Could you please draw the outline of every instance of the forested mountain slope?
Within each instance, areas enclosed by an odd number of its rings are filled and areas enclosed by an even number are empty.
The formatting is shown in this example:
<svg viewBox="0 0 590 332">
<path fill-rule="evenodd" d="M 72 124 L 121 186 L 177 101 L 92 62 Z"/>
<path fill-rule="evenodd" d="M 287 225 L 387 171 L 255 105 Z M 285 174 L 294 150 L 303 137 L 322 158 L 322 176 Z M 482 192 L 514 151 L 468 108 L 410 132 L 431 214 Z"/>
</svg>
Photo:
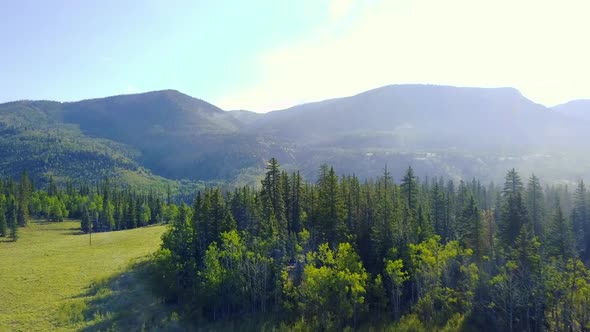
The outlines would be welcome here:
<svg viewBox="0 0 590 332">
<path fill-rule="evenodd" d="M 588 147 L 588 123 L 570 115 L 569 104 L 550 109 L 531 101 L 512 88 L 491 89 L 425 85 L 392 85 L 372 90 L 353 96 L 300 105 L 284 110 L 261 114 L 244 111 L 225 111 L 211 104 L 173 90 L 166 90 L 64 103 L 45 101 L 22 101 L 0 104 L 0 174 L 14 176 L 27 168 L 33 178 L 43 181 L 51 174 L 60 178 L 91 179 L 124 174 L 126 178 L 163 181 L 160 177 L 177 180 L 202 181 L 247 181 L 260 174 L 266 160 L 273 156 L 282 160 L 286 169 L 300 169 L 306 178 L 313 180 L 320 165 L 326 163 L 336 164 L 343 173 L 354 173 L 363 178 L 378 175 L 387 163 L 393 175 L 400 175 L 409 164 L 413 165 L 420 176 L 446 176 L 454 178 L 470 178 L 474 176 L 487 180 L 498 180 L 506 168 L 517 167 L 526 172 L 533 169 L 549 181 L 575 180 L 583 176 L 590 162 L 582 151 Z"/>
<path fill-rule="evenodd" d="M 85 180 L 107 176 L 114 176 L 129 172 L 148 177 L 145 172 L 135 160 L 139 152 L 135 149 L 117 142 L 99 138 L 92 138 L 83 134 L 76 125 L 68 124 L 63 122 L 63 109 L 60 103 L 44 101 L 20 101 L 0 105 L 0 171 L 4 176 L 17 177 L 26 169 L 32 175 L 35 180 L 45 180 L 50 176 L 54 176 L 59 179 Z"/>
<path fill-rule="evenodd" d="M 154 172 L 162 176 L 175 179 L 183 178 L 209 180 L 214 179 L 226 179 L 236 176 L 240 169 L 254 166 L 258 160 L 262 163 L 259 145 L 254 135 L 244 135 L 240 133 L 241 122 L 230 114 L 208 103 L 173 90 L 165 90 L 133 95 L 118 96 L 64 104 L 64 121 L 79 125 L 82 131 L 89 136 L 110 139 L 131 146 L 140 152 L 137 161 Z"/>
</svg>

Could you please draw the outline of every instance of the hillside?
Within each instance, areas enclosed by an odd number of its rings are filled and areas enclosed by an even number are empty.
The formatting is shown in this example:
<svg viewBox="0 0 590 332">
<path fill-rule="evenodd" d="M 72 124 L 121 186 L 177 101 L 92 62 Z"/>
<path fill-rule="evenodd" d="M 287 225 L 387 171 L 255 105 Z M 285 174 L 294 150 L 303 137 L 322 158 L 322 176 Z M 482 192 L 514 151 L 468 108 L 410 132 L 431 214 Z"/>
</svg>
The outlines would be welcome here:
<svg viewBox="0 0 590 332">
<path fill-rule="evenodd" d="M 559 105 L 552 107 L 553 110 L 559 113 L 575 119 L 590 122 L 590 100 L 572 100 L 572 101 Z"/>
<path fill-rule="evenodd" d="M 37 102 L 27 101 L 0 104 L 0 145 L 1 173 L 5 176 L 18 177 L 23 170 L 27 170 L 35 180 L 42 182 L 52 175 L 60 179 L 69 178 L 73 180 L 95 179 L 106 176 L 117 176 L 128 172 L 135 173 L 148 180 L 152 179 L 134 159 L 138 156 L 138 151 L 129 146 L 110 140 L 89 137 L 83 134 L 77 126 L 65 123 L 63 119 L 63 111 L 61 103 L 41 101 Z"/>
<path fill-rule="evenodd" d="M 536 171 L 553 180 L 563 180 L 554 176 L 552 169 L 558 166 L 574 178 L 584 173 L 571 165 L 589 164 L 586 160 L 575 159 L 580 155 L 571 152 L 586 145 L 578 138 L 586 136 L 587 126 L 575 122 L 556 111 L 530 101 L 513 88 L 493 89 L 422 85 L 392 85 L 368 91 L 354 96 L 301 105 L 284 110 L 272 112 L 254 121 L 248 128 L 272 138 L 293 144 L 290 162 L 312 175 L 321 163 L 326 162 L 339 166 L 341 172 L 376 176 L 387 163 L 398 177 L 408 164 L 415 166 L 418 174 L 434 176 L 442 175 L 457 178 L 470 178 L 474 176 L 490 180 L 499 179 L 506 168 L 516 167 L 528 172 L 534 164 Z"/>
<path fill-rule="evenodd" d="M 286 110 L 273 112 L 255 122 L 253 127 L 264 132 L 274 134 L 280 133 L 280 136 L 315 145 L 347 145 L 352 147 L 375 146 L 406 148 L 495 148 L 509 143 L 515 148 L 543 143 L 534 134 L 540 130 L 557 130 L 553 125 L 554 121 L 562 121 L 558 114 L 523 97 L 517 90 L 509 88 L 492 89 L 421 85 L 393 85 L 372 90 L 353 96 L 297 106 Z M 363 140 L 346 140 L 346 138 L 367 137 Z M 502 130 L 490 130 L 490 128 L 502 128 Z M 461 139 L 469 136 L 470 140 Z"/>
<path fill-rule="evenodd" d="M 254 135 L 241 135 L 240 130 L 242 123 L 228 113 L 208 103 L 173 90 L 166 90 L 140 94 L 118 96 L 63 104 L 65 122 L 78 125 L 85 135 L 116 141 L 132 147 L 139 152 L 136 161 L 158 175 L 174 179 L 186 178 L 196 180 L 228 179 L 238 175 L 238 170 L 256 165 L 262 161 L 260 147 Z"/>
<path fill-rule="evenodd" d="M 0 174 L 17 178 L 25 168 L 39 184 L 46 182 L 49 176 L 77 181 L 97 180 L 106 176 L 117 178 L 126 183 L 155 186 L 167 183 L 165 179 L 216 180 L 237 177 L 242 169 L 260 164 L 264 159 L 256 153 L 261 150 L 255 137 L 239 134 L 241 122 L 229 114 L 206 102 L 187 96 L 176 91 L 167 90 L 135 95 L 126 95 L 68 103 L 44 101 L 23 101 L 0 104 Z"/>
<path fill-rule="evenodd" d="M 0 174 L 14 177 L 26 168 L 38 182 L 44 182 L 50 174 L 62 179 L 89 180 L 110 176 L 142 185 L 173 183 L 167 180 L 206 181 L 221 181 L 233 183 L 255 183 L 267 160 L 274 155 L 288 170 L 301 169 L 307 178 L 314 179 L 322 162 L 336 165 L 341 173 L 354 173 L 363 178 L 378 175 L 386 164 L 397 178 L 410 163 L 420 175 L 499 180 L 506 168 L 518 167 L 526 174 L 532 167 L 549 181 L 570 181 L 582 177 L 590 162 L 589 158 L 578 152 L 587 148 L 588 123 L 571 114 L 583 114 L 585 102 L 575 102 L 550 109 L 535 103 L 513 88 L 468 88 L 426 85 L 391 85 L 347 97 L 300 105 L 264 114 L 241 111 L 225 111 L 209 103 L 174 90 L 167 90 L 63 103 L 47 101 L 24 101 L 0 104 Z M 562 170 L 558 177 L 554 169 Z"/>
</svg>

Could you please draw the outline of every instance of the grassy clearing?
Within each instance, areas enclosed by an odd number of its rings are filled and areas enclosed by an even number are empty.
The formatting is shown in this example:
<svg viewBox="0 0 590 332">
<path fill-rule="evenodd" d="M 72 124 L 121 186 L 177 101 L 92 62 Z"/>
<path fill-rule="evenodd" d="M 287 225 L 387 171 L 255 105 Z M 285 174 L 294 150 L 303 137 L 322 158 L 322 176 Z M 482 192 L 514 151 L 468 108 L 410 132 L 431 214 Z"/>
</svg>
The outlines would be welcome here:
<svg viewBox="0 0 590 332">
<path fill-rule="evenodd" d="M 88 235 L 79 234 L 79 222 L 68 221 L 61 223 L 34 222 L 26 228 L 20 230 L 19 242 L 13 243 L 0 238 L 0 331 L 94 330 L 114 326 L 122 315 L 117 311 L 127 306 L 128 314 L 138 314 L 128 305 L 137 300 L 153 309 L 157 304 L 141 282 L 142 262 L 157 249 L 161 241 L 161 234 L 165 231 L 165 226 L 156 226 L 125 231 L 93 234 L 90 248 Z M 129 270 L 132 263 L 139 269 Z M 107 307 L 115 307 L 113 311 Z"/>
</svg>

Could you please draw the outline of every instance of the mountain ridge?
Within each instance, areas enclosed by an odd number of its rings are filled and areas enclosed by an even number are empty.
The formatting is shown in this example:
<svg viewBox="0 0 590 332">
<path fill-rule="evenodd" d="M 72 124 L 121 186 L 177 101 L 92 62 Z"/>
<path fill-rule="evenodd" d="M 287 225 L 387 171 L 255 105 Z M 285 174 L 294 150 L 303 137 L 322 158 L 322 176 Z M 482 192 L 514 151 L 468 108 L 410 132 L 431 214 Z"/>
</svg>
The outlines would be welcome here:
<svg viewBox="0 0 590 332">
<path fill-rule="evenodd" d="M 563 164 L 579 156 L 571 151 L 587 145 L 579 139 L 589 127 L 571 119 L 558 109 L 546 107 L 527 98 L 514 87 L 480 88 L 415 84 L 383 86 L 350 96 L 303 104 L 262 114 L 243 110 L 226 111 L 208 102 L 171 89 L 88 99 L 74 102 L 18 101 L 0 104 L 0 126 L 5 145 L 20 144 L 17 138 L 23 135 L 36 144 L 48 144 L 50 135 L 69 137 L 68 145 L 54 147 L 61 152 L 56 162 L 64 168 L 77 138 L 85 151 L 103 151 L 98 154 L 116 160 L 127 160 L 128 171 L 176 180 L 201 181 L 241 181 L 252 182 L 262 172 L 266 160 L 275 155 L 287 170 L 301 169 L 308 178 L 313 178 L 320 164 L 326 162 L 334 164 L 342 173 L 354 173 L 362 177 L 376 175 L 386 163 L 395 171 L 414 164 L 418 174 L 463 178 L 487 176 L 492 179 L 505 170 L 499 168 L 515 166 L 528 169 L 535 165 L 546 165 L 549 171 L 555 163 Z M 25 156 L 21 162 L 0 164 L 0 173 L 14 175 L 14 165 L 43 164 L 43 160 Z M 582 167 L 590 165 L 584 160 L 571 170 L 571 177 L 583 175 Z M 530 161 L 530 156 L 551 155 L 551 160 Z M 63 171 L 61 176 L 66 177 L 80 171 Z M 112 172 L 117 173 L 118 165 L 109 161 Z M 40 177 L 47 177 L 48 169 Z"/>
</svg>

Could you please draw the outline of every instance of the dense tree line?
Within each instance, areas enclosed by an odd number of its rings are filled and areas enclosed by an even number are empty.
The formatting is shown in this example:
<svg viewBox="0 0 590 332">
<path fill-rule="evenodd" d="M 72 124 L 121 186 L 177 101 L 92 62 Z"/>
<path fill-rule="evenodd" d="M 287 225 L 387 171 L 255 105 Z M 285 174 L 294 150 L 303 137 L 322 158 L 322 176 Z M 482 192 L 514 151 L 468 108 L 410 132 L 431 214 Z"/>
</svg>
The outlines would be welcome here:
<svg viewBox="0 0 590 332">
<path fill-rule="evenodd" d="M 45 220 L 49 222 L 62 222 L 66 217 L 81 220 L 81 231 L 86 232 L 100 232 L 129 229 L 153 224 L 175 219 L 178 212 L 177 205 L 173 204 L 170 189 L 165 196 L 152 191 L 146 193 L 128 188 L 120 188 L 107 178 L 93 185 L 81 185 L 76 187 L 70 182 L 66 183 L 64 188 L 59 188 L 54 179 L 50 178 L 47 187 L 36 189 L 25 171 L 19 181 L 8 179 L 0 182 L 0 237 L 8 237 L 15 241 L 18 237 L 18 227 L 26 227 L 31 218 Z"/>
<path fill-rule="evenodd" d="M 508 172 L 503 186 L 483 185 L 478 180 L 453 182 L 439 178 L 419 180 L 410 167 L 400 183 L 396 183 L 386 168 L 380 178 L 362 181 L 353 175 L 338 177 L 332 167 L 322 166 L 316 183 L 305 182 L 299 173 L 281 171 L 276 160 L 271 159 L 260 189 L 245 187 L 226 192 L 212 188 L 199 193 L 191 204 L 179 206 L 157 255 L 159 284 L 166 299 L 182 306 L 189 317 L 211 321 L 255 317 L 271 317 L 291 327 L 306 330 L 336 330 L 368 324 L 390 324 L 395 328 L 419 331 L 475 329 L 506 331 L 590 330 L 590 274 L 586 264 L 590 259 L 590 197 L 582 181 L 571 194 L 567 186 L 542 187 L 539 179 L 533 175 L 525 183 L 514 169 Z M 114 210 L 126 211 L 124 206 L 113 202 Z M 128 201 L 136 209 L 141 198 Z"/>
<path fill-rule="evenodd" d="M 27 225 L 30 218 L 30 204 L 33 192 L 34 194 L 33 184 L 25 171 L 18 181 L 7 179 L 0 181 L 0 237 L 8 237 L 14 241 L 18 240 L 18 229 Z"/>
</svg>

